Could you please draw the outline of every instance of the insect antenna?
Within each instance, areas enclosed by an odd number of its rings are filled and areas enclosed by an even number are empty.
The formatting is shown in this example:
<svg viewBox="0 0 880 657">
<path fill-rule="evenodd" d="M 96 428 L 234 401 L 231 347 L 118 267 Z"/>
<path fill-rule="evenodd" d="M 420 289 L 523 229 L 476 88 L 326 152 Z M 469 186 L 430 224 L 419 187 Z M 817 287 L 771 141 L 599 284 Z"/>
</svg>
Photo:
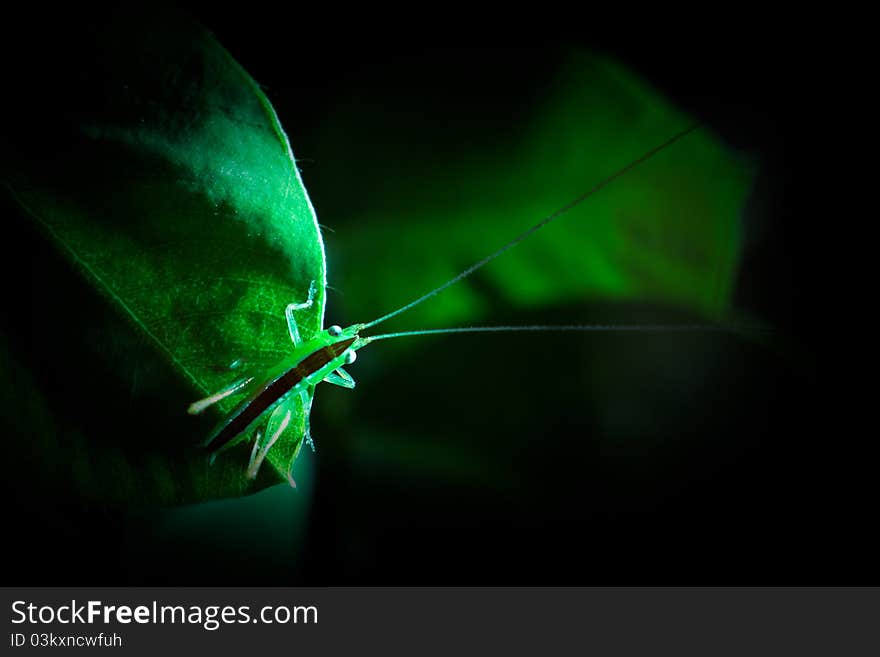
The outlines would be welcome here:
<svg viewBox="0 0 880 657">
<path fill-rule="evenodd" d="M 708 324 L 646 324 L 642 325 L 622 324 L 559 325 L 494 326 L 466 327 L 438 329 L 416 330 L 375 335 L 363 338 L 364 343 L 386 339 L 411 336 L 465 333 L 516 332 L 700 332 L 713 331 L 728 332 L 742 330 L 752 332 L 756 329 L 724 325 L 716 325 Z"/>
<path fill-rule="evenodd" d="M 372 327 L 407 311 L 436 295 L 473 273 L 501 255 L 540 229 L 571 210 L 629 171 L 666 149 L 700 127 L 702 125 L 697 123 L 677 133 L 602 180 L 590 189 L 518 235 L 495 251 L 469 267 L 448 281 L 424 294 L 413 301 L 368 323 L 359 325 L 361 330 Z M 519 327 L 484 327 L 479 330 L 511 330 Z M 547 330 L 551 327 L 537 328 L 522 327 L 528 330 Z M 407 332 L 406 335 L 415 334 L 423 334 L 427 332 Z M 584 330 L 571 328 L 562 330 Z M 439 332 L 439 330 L 429 332 Z"/>
</svg>

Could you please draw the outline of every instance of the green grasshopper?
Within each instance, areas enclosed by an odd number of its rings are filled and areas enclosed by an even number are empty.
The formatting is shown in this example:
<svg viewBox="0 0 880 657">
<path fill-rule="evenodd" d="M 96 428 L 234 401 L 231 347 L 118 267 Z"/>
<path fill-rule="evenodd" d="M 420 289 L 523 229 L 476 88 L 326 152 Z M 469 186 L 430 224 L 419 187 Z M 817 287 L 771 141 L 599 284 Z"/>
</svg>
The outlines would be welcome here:
<svg viewBox="0 0 880 657">
<path fill-rule="evenodd" d="M 351 389 L 355 387 L 355 381 L 343 367 L 355 363 L 357 350 L 374 341 L 407 336 L 473 332 L 536 331 L 609 331 L 716 330 L 721 328 L 709 325 L 580 325 L 558 326 L 493 326 L 421 330 L 366 336 L 360 336 L 362 332 L 405 312 L 467 277 L 540 229 L 574 208 L 627 172 L 685 137 L 700 126 L 694 125 L 676 134 L 601 181 L 588 191 L 559 209 L 451 279 L 409 303 L 370 322 L 354 324 L 346 328 L 333 325 L 305 339 L 301 336 L 295 314 L 312 306 L 316 292 L 316 283 L 312 282 L 305 302 L 288 304 L 285 311 L 288 329 L 293 348 L 289 355 L 261 374 L 238 379 L 223 389 L 190 405 L 188 412 L 193 415 L 200 413 L 213 404 L 235 393 L 250 392 L 218 425 L 204 443 L 211 451 L 211 459 L 240 436 L 257 427 L 247 470 L 248 478 L 255 478 L 268 452 L 288 428 L 298 405 L 305 419 L 305 432 L 292 456 L 287 473 L 288 482 L 295 487 L 292 471 L 302 442 L 314 448 L 309 429 L 309 417 L 315 386 L 324 382 Z"/>
</svg>

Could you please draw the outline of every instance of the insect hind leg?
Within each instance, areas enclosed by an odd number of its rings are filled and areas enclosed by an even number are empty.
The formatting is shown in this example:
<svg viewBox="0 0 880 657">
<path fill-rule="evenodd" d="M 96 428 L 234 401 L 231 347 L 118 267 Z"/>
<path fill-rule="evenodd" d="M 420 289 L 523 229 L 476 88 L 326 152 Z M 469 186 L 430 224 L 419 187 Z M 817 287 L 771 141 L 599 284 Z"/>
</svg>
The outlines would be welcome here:
<svg viewBox="0 0 880 657">
<path fill-rule="evenodd" d="M 306 391 L 300 391 L 299 396 L 302 407 L 305 420 L 304 435 L 304 441 L 311 448 L 314 453 L 315 447 L 310 431 L 310 415 L 313 396 Z M 291 463 L 291 468 L 292 470 L 293 463 Z"/>
<path fill-rule="evenodd" d="M 298 488 L 293 475 L 293 470 L 300 450 L 303 443 L 308 444 L 314 453 L 315 447 L 310 431 L 310 413 L 313 396 L 309 391 L 302 390 L 298 396 L 304 419 L 305 417 L 303 439 L 297 445 L 290 460 L 287 470 L 287 478 L 289 485 L 293 488 Z"/>
<path fill-rule="evenodd" d="M 297 405 L 301 406 L 300 410 L 305 420 L 304 433 L 301 440 L 297 441 L 287 469 L 287 479 L 292 488 L 297 488 L 293 475 L 293 468 L 297 459 L 302 444 L 306 443 L 314 450 L 314 444 L 310 435 L 309 416 L 312 397 L 308 391 L 301 391 L 298 395 L 279 404 L 272 412 L 264 430 L 257 430 L 255 436 L 248 466 L 246 472 L 248 479 L 255 479 L 263 462 L 272 448 L 289 428 L 297 409 Z"/>
<path fill-rule="evenodd" d="M 187 410 L 188 414 L 193 415 L 199 414 L 209 407 L 215 404 L 229 396 L 245 389 L 255 381 L 254 377 L 245 377 L 238 379 L 222 389 L 204 398 L 192 403 Z"/>
<path fill-rule="evenodd" d="M 248 479 L 255 479 L 264 460 L 269 451 L 278 440 L 290 424 L 293 411 L 292 405 L 288 403 L 280 403 L 271 414 L 264 432 L 257 430 L 248 466 L 246 471 Z"/>
</svg>

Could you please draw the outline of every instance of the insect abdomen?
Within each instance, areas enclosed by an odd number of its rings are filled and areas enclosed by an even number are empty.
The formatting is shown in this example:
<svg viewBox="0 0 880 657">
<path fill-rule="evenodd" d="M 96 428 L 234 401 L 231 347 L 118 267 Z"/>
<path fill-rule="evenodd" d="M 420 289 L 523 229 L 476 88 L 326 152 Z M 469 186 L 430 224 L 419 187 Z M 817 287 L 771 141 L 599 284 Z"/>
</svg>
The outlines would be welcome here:
<svg viewBox="0 0 880 657">
<path fill-rule="evenodd" d="M 219 450 L 250 427 L 253 423 L 294 389 L 316 384 L 336 367 L 327 367 L 346 352 L 349 346 L 354 343 L 355 337 L 322 347 L 312 352 L 279 376 L 263 384 L 258 392 L 242 402 L 207 441 L 213 452 Z"/>
</svg>

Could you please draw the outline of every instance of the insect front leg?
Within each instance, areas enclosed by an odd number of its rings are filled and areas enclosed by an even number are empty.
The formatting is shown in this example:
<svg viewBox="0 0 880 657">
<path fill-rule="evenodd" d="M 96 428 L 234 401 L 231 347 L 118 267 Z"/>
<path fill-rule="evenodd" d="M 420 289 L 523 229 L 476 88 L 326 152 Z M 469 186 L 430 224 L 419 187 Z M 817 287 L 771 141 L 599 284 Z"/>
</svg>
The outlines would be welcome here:
<svg viewBox="0 0 880 657">
<path fill-rule="evenodd" d="M 313 279 L 310 284 L 307 301 L 300 303 L 292 303 L 287 305 L 285 312 L 290 337 L 295 347 L 298 346 L 302 341 L 294 315 L 294 311 L 304 310 L 311 307 L 317 290 L 316 283 Z"/>
<path fill-rule="evenodd" d="M 346 388 L 351 389 L 355 388 L 356 383 L 352 376 L 346 371 L 340 367 L 326 376 L 322 381 Z"/>
</svg>

